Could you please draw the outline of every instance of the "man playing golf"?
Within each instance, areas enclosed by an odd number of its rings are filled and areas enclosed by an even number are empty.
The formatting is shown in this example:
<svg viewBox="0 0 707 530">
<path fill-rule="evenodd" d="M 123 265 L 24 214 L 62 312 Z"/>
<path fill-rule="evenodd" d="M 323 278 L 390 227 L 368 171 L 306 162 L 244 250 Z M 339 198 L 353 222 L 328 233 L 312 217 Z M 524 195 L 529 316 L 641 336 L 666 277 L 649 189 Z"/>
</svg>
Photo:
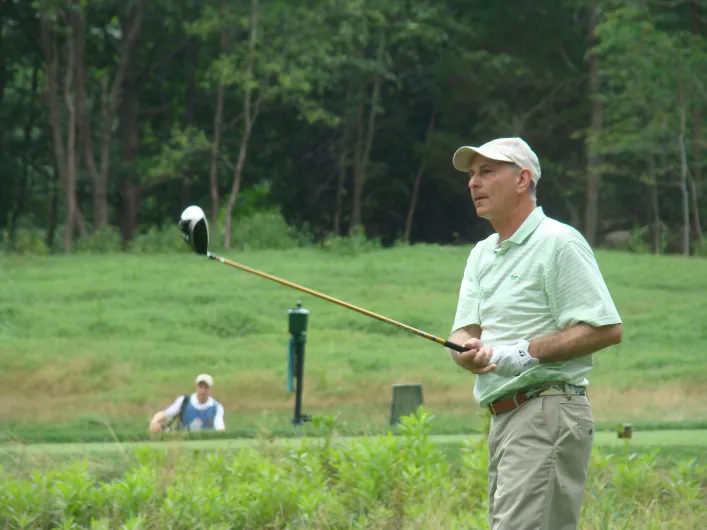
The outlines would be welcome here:
<svg viewBox="0 0 707 530">
<path fill-rule="evenodd" d="M 488 408 L 493 415 L 489 435 L 489 521 L 492 530 L 541 530 L 577 528 L 584 492 L 594 434 L 593 415 L 586 391 L 593 353 L 621 342 L 621 320 L 601 274 L 590 246 L 577 229 L 546 216 L 536 203 L 535 188 L 541 173 L 538 157 L 521 138 L 499 138 L 479 147 L 463 146 L 453 155 L 453 167 L 470 175 L 468 186 L 477 214 L 491 223 L 495 233 L 477 244 L 470 252 L 463 275 L 455 318 L 449 340 L 468 348 L 464 353 L 448 350 L 457 365 L 477 375 L 473 395 L 481 407 Z"/>
<path fill-rule="evenodd" d="M 213 386 L 213 378 L 207 374 L 201 374 L 195 379 L 196 391 L 190 395 L 180 396 L 166 409 L 155 414 L 150 423 L 150 430 L 154 432 L 163 431 L 163 423 L 169 423 L 176 419 L 177 429 L 193 431 L 214 429 L 219 430 L 225 430 L 224 419 L 224 410 L 222 405 L 211 397 L 211 390 Z"/>
</svg>

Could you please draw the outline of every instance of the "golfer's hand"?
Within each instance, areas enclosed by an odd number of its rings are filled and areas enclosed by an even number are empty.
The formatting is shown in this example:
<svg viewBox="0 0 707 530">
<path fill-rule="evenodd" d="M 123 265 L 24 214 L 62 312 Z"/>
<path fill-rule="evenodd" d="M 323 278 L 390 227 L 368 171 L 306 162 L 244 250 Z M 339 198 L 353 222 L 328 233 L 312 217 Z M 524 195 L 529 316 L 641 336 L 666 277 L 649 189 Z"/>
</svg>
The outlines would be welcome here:
<svg viewBox="0 0 707 530">
<path fill-rule="evenodd" d="M 494 352 L 491 348 L 485 348 L 480 340 L 481 339 L 473 338 L 461 345 L 468 351 L 462 352 L 453 351 L 453 358 L 456 364 L 465 369 L 475 374 L 480 375 L 486 374 L 496 369 L 496 364 L 489 364 Z"/>
<path fill-rule="evenodd" d="M 515 344 L 498 346 L 494 348 L 494 353 L 489 362 L 494 363 L 497 367 L 495 373 L 500 376 L 509 378 L 517 376 L 538 364 L 539 360 L 531 356 L 528 351 L 529 345 L 528 341 L 523 340 Z"/>
</svg>

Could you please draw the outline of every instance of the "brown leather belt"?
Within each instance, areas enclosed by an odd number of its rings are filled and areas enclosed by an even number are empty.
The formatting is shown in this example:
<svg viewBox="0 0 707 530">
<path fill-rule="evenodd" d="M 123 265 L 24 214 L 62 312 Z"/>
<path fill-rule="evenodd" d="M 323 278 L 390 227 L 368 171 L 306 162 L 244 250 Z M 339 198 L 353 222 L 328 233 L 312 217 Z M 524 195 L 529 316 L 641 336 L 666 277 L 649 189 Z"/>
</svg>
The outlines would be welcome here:
<svg viewBox="0 0 707 530">
<path fill-rule="evenodd" d="M 508 397 L 497 400 L 488 405 L 492 415 L 496 415 L 513 410 L 530 400 L 537 397 L 552 395 L 586 395 L 586 388 L 564 383 L 551 383 L 529 388 L 516 393 Z"/>
</svg>

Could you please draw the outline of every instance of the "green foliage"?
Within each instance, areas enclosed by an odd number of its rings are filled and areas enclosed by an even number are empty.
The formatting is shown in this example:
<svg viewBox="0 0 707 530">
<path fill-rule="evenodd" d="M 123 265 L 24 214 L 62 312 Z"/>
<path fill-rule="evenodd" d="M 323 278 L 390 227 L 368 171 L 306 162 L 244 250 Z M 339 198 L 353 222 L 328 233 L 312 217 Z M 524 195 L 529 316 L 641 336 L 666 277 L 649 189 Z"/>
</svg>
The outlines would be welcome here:
<svg viewBox="0 0 707 530">
<path fill-rule="evenodd" d="M 662 218 L 672 227 L 682 223 L 676 178 L 680 165 L 678 138 L 680 106 L 686 108 L 686 141 L 689 173 L 697 177 L 707 166 L 701 122 L 706 107 L 707 40 L 700 29 L 705 10 L 698 3 L 629 1 L 519 3 L 509 10 L 500 3 L 381 0 L 375 3 L 358 0 L 223 2 L 219 0 L 145 3 L 135 50 L 122 62 L 137 2 L 81 1 L 72 5 L 85 22 L 84 57 L 86 115 L 77 138 L 77 204 L 85 220 L 93 219 L 95 187 L 87 161 L 93 159 L 106 177 L 109 224 L 133 223 L 128 232 L 159 223 L 189 198 L 201 201 L 211 196 L 210 148 L 215 139 L 217 100 L 223 103 L 216 184 L 221 203 L 229 192 L 243 139 L 248 142 L 239 194 L 269 180 L 273 189 L 271 206 L 288 214 L 299 208 L 297 224 L 308 222 L 314 234 L 331 232 L 337 195 L 342 198 L 339 220 L 350 223 L 353 197 L 360 198 L 365 229 L 388 243 L 404 230 L 414 176 L 423 168 L 412 233 L 418 241 L 441 243 L 479 240 L 487 231 L 487 222 L 477 218 L 449 158 L 458 145 L 518 133 L 529 141 L 541 158 L 544 176 L 538 199 L 561 219 L 581 227 L 588 143 L 604 160 L 594 165 L 602 174 L 599 218 L 608 224 L 644 225 L 653 214 L 642 201 L 647 182 L 639 177 L 654 161 Z M 67 195 L 58 177 L 55 140 L 67 148 L 67 100 L 63 94 L 71 28 L 66 1 L 18 2 L 4 17 L 3 49 L 7 66 L 1 92 L 3 129 L 0 133 L 0 231 L 24 218 L 46 233 L 54 222 L 65 223 Z M 34 21 L 37 41 L 41 11 L 45 11 L 57 44 L 58 137 L 54 138 L 48 98 L 40 97 L 47 85 L 46 54 L 26 35 L 28 21 Z M 602 128 L 596 137 L 587 134 L 594 99 L 603 102 Z M 137 219 L 128 214 L 130 184 L 138 187 Z M 598 65 L 598 94 L 593 88 L 588 65 Z M 590 9 L 597 9 L 596 39 L 591 38 Z M 249 92 L 251 129 L 246 132 L 244 106 Z M 113 82 L 124 68 L 127 76 L 113 93 Z M 85 154 L 85 132 L 91 132 L 91 157 Z M 340 196 L 337 185 L 342 166 L 346 171 Z M 301 209 L 303 198 L 317 196 L 316 202 Z M 705 225 L 703 192 L 697 202 Z M 380 81 L 380 94 L 373 102 L 374 81 Z M 428 128 L 432 107 L 436 110 L 433 131 Z M 225 86 L 223 101 L 216 97 L 218 86 Z M 533 27 L 533 32 L 515 31 L 519 27 Z"/>
<path fill-rule="evenodd" d="M 46 246 L 46 235 L 42 230 L 31 228 L 16 228 L 15 235 L 14 245 L 10 239 L 10 235 L 7 230 L 3 233 L 2 244 L 4 252 L 11 252 L 23 255 L 27 254 L 32 255 L 44 255 L 49 254 L 51 250 Z"/>
<path fill-rule="evenodd" d="M 235 220 L 231 239 L 231 247 L 235 250 L 256 250 L 275 249 L 282 250 L 306 247 L 312 245 L 312 236 L 303 230 L 299 230 L 289 225 L 281 214 L 276 210 L 253 212 L 252 214 Z"/>
<path fill-rule="evenodd" d="M 122 238 L 119 228 L 111 226 L 106 226 L 94 231 L 88 236 L 77 241 L 76 250 L 80 252 L 97 253 L 108 253 L 120 251 Z"/>
<path fill-rule="evenodd" d="M 130 251 L 141 254 L 150 253 L 190 253 L 191 251 L 189 247 L 185 242 L 175 223 L 166 224 L 161 227 L 151 226 L 145 231 L 136 235 L 130 245 Z"/>
<path fill-rule="evenodd" d="M 5 528 L 53 528 L 72 524 L 81 528 L 100 527 L 223 528 L 488 528 L 486 495 L 488 451 L 485 439 L 463 441 L 458 448 L 461 457 L 452 461 L 429 437 L 434 418 L 422 407 L 413 415 L 403 418 L 399 436 L 368 437 L 349 440 L 336 437 L 336 420 L 328 417 L 320 427 L 321 438 L 275 444 L 263 439 L 259 445 L 232 451 L 162 451 L 154 448 L 126 452 L 125 470 L 115 477 L 102 479 L 85 459 L 77 459 L 64 465 L 18 477 L 0 469 L 0 522 Z M 707 516 L 707 506 L 702 488 L 707 480 L 707 470 L 684 458 L 668 469 L 658 465 L 656 453 L 619 455 L 595 450 L 592 456 L 590 476 L 582 514 L 582 528 L 651 528 L 655 521 L 673 528 L 693 528 Z"/>
<path fill-rule="evenodd" d="M 328 252 L 345 256 L 355 256 L 367 252 L 378 250 L 382 248 L 380 238 L 366 238 L 365 229 L 361 226 L 356 226 L 345 236 L 331 234 L 325 237 L 320 244 L 321 248 Z"/>
<path fill-rule="evenodd" d="M 175 125 L 168 140 L 163 142 L 159 142 L 159 152 L 150 162 L 149 166 L 146 170 L 146 175 L 143 181 L 147 182 L 168 179 L 174 179 L 180 177 L 188 168 L 189 161 L 196 154 L 206 152 L 211 149 L 211 144 L 203 131 L 190 127 L 181 130 Z"/>
</svg>

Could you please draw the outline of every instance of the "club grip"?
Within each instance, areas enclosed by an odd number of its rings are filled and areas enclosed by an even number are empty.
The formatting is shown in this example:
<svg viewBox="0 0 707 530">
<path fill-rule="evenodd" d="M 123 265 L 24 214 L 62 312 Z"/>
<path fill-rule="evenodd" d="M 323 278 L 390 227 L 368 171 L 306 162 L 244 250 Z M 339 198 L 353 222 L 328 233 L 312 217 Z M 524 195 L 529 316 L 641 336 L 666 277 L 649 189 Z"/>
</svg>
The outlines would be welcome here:
<svg viewBox="0 0 707 530">
<path fill-rule="evenodd" d="M 444 341 L 444 346 L 448 348 L 456 351 L 461 353 L 467 351 L 469 351 L 462 346 L 448 341 Z"/>
</svg>

